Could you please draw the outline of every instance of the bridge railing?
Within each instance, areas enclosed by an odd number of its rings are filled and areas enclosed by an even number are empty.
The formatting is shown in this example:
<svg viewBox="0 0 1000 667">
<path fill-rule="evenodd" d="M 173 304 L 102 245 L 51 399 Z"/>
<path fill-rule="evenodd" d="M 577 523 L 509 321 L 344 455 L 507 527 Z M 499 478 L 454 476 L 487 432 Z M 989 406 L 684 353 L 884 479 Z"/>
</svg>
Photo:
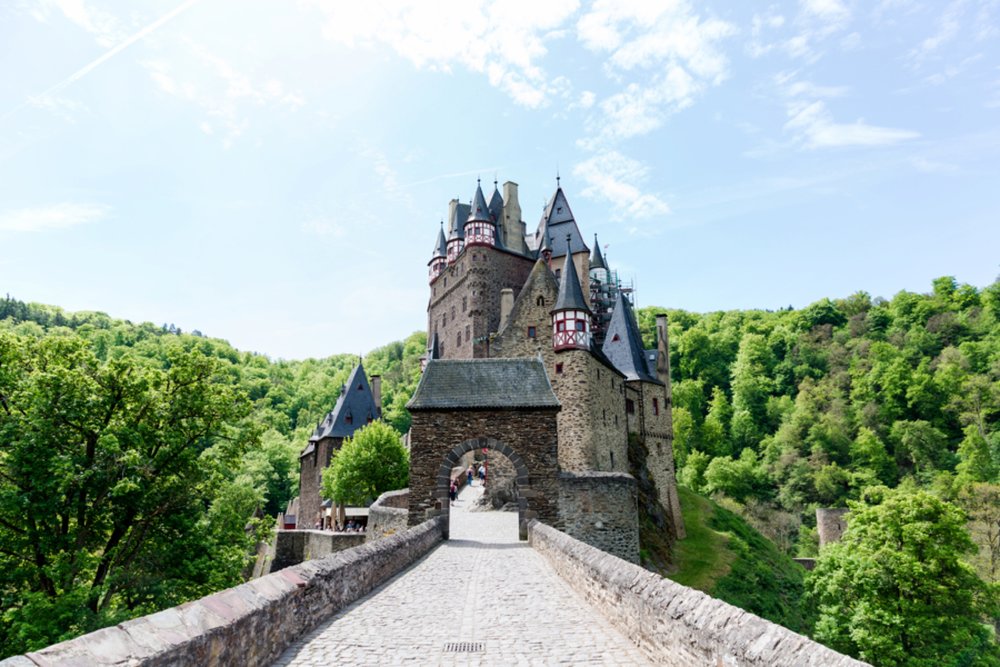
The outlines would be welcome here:
<svg viewBox="0 0 1000 667">
<path fill-rule="evenodd" d="M 538 521 L 532 521 L 528 527 L 530 545 L 542 555 L 565 581 L 582 595 L 656 664 L 666 667 L 686 667 L 690 665 L 725 665 L 757 667 L 859 667 L 867 664 L 836 652 L 806 637 L 693 589 L 684 586 L 588 545 Z"/>
<path fill-rule="evenodd" d="M 307 561 L 192 602 L 119 624 L 34 652 L 0 661 L 0 667 L 33 667 L 65 664 L 94 666 L 129 665 L 156 667 L 171 665 L 270 665 L 299 637 L 413 563 L 442 540 L 444 517 L 438 517 L 393 535 L 317 560 Z"/>
</svg>

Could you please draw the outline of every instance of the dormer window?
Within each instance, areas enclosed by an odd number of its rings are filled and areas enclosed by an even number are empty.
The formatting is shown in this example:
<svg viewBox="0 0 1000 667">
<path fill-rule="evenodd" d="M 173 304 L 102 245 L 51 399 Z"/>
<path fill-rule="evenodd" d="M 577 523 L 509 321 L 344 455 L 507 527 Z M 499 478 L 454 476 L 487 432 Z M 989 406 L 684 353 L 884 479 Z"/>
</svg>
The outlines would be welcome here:
<svg viewBox="0 0 1000 667">
<path fill-rule="evenodd" d="M 352 415 L 349 413 L 345 415 L 345 424 L 350 425 L 353 423 L 353 419 Z"/>
</svg>

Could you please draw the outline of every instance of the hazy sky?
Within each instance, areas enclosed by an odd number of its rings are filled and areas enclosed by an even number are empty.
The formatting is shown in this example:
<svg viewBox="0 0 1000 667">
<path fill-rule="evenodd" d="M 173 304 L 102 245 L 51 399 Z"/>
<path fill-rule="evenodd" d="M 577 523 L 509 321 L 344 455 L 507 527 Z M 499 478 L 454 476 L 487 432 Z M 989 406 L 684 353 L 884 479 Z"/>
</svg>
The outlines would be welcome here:
<svg viewBox="0 0 1000 667">
<path fill-rule="evenodd" d="M 215 0 L 4 0 L 0 7 L 0 290 L 17 298 L 202 331 L 245 349 L 291 359 L 367 350 L 425 327 L 427 262 L 449 198 L 470 199 L 480 175 L 489 194 L 493 179 L 517 181 L 525 220 L 533 230 L 558 173 L 585 239 L 597 232 L 612 264 L 637 285 L 638 304 L 701 310 L 797 306 L 862 290 L 888 298 L 902 289 L 925 292 L 940 274 L 983 287 L 1000 271 L 1000 1 L 808 0 L 770 3 L 536 0 L 375 2 Z"/>
</svg>

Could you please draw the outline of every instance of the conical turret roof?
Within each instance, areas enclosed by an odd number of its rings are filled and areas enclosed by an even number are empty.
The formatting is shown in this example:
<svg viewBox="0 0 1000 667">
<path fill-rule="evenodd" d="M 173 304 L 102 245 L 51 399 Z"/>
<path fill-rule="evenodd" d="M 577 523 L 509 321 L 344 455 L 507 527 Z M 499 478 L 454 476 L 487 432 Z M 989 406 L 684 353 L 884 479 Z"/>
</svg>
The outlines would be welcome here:
<svg viewBox="0 0 1000 667">
<path fill-rule="evenodd" d="M 477 182 L 477 189 L 472 201 L 471 208 L 466 222 L 493 222 L 490 213 L 490 209 L 486 202 L 481 186 Z"/>
<path fill-rule="evenodd" d="M 594 236 L 594 246 L 592 255 L 590 261 L 590 269 L 606 269 L 608 268 L 605 262 L 597 239 L 596 233 Z"/>
<path fill-rule="evenodd" d="M 586 302 L 572 256 L 567 256 L 561 275 L 559 291 L 556 302 L 551 312 L 566 310 L 583 310 L 587 312 L 591 312 Z"/>
<path fill-rule="evenodd" d="M 620 291 L 617 296 L 612 315 L 602 348 L 603 353 L 628 380 L 638 380 L 663 384 L 655 375 L 650 373 L 642 343 L 641 335 L 630 302 Z"/>
<path fill-rule="evenodd" d="M 443 220 L 439 229 L 439 230 L 432 255 L 432 260 L 439 258 L 443 258 L 447 257 L 447 244 L 443 229 Z"/>
</svg>

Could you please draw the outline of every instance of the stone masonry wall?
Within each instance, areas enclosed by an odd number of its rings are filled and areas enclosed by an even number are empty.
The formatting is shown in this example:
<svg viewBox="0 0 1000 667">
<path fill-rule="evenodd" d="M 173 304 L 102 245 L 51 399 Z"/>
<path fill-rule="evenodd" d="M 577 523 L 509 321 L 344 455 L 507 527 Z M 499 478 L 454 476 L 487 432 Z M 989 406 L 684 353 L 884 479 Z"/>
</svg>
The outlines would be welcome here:
<svg viewBox="0 0 1000 667">
<path fill-rule="evenodd" d="M 563 532 L 585 543 L 633 563 L 639 563 L 639 538 L 636 481 L 630 474 L 605 472 L 569 473 L 560 474 L 560 501 L 559 505 L 560 527 Z"/>
<path fill-rule="evenodd" d="M 317 560 L 309 561 L 183 605 L 132 620 L 27 654 L 0 661 L 3 667 L 43 667 L 57 664 L 85 666 L 140 665 L 146 667 L 239 665 L 244 666 L 271 665 L 293 641 L 413 563 L 442 540 L 444 519 L 438 518 L 387 538 Z"/>
<path fill-rule="evenodd" d="M 524 504 L 520 517 L 525 529 L 527 519 L 538 518 L 554 525 L 558 520 L 556 508 L 559 495 L 558 466 L 558 443 L 556 429 L 556 409 L 525 409 L 521 410 L 412 410 L 409 521 L 411 526 L 436 513 L 448 514 L 448 473 L 464 453 L 455 451 L 461 445 L 465 450 L 486 447 L 508 457 L 516 467 L 526 469 L 523 478 L 520 472 L 517 479 L 519 499 Z M 441 476 L 442 466 L 447 473 Z"/>
<path fill-rule="evenodd" d="M 369 508 L 369 513 L 366 533 L 367 535 L 366 541 L 374 541 L 406 530 L 408 522 L 409 489 L 384 492 Z"/>
<path fill-rule="evenodd" d="M 321 473 L 329 464 L 335 450 L 339 449 L 342 443 L 343 438 L 324 438 L 315 443 L 315 451 L 300 458 L 300 469 L 299 514 L 297 518 L 297 529 L 314 529 L 317 516 L 321 509 Z"/>
<path fill-rule="evenodd" d="M 505 288 L 512 288 L 516 293 L 521 289 L 533 265 L 532 260 L 516 254 L 483 246 L 471 246 L 431 284 L 431 297 L 428 309 L 428 337 L 436 331 L 443 346 L 442 358 L 451 359 L 482 358 L 488 357 L 485 337 L 498 329 L 500 313 L 500 291 Z M 478 344 L 474 339 L 482 339 Z"/>
<path fill-rule="evenodd" d="M 566 350 L 555 353 L 553 365 L 547 368 L 553 389 L 562 407 L 558 417 L 560 465 L 564 471 L 580 471 L 593 470 L 615 472 L 628 472 L 627 447 L 627 435 L 624 416 L 624 380 L 586 350 Z"/>
<path fill-rule="evenodd" d="M 828 544 L 839 541 L 842 537 L 847 525 L 847 514 L 849 510 L 845 508 L 816 508 L 817 529 L 820 548 Z"/>
<path fill-rule="evenodd" d="M 654 664 L 670 667 L 688 667 L 692 665 L 712 665 L 731 667 L 858 667 L 867 664 L 838 653 L 808 638 L 695 590 L 681 585 L 587 545 L 535 520 L 529 524 L 529 543 L 546 558 L 555 571 L 647 655 Z"/>
<path fill-rule="evenodd" d="M 658 498 L 662 506 L 670 515 L 673 538 L 682 539 L 685 533 L 677 488 L 673 448 L 672 419 L 670 401 L 666 387 L 652 382 L 627 381 L 626 397 L 630 399 L 635 407 L 635 414 L 630 416 L 630 430 L 640 438 L 647 448 L 646 467 L 656 485 Z"/>
<path fill-rule="evenodd" d="M 305 561 L 320 558 L 364 543 L 366 536 L 362 533 L 339 533 L 317 530 L 277 530 L 275 534 L 274 557 L 267 572 L 274 572 Z"/>
</svg>

